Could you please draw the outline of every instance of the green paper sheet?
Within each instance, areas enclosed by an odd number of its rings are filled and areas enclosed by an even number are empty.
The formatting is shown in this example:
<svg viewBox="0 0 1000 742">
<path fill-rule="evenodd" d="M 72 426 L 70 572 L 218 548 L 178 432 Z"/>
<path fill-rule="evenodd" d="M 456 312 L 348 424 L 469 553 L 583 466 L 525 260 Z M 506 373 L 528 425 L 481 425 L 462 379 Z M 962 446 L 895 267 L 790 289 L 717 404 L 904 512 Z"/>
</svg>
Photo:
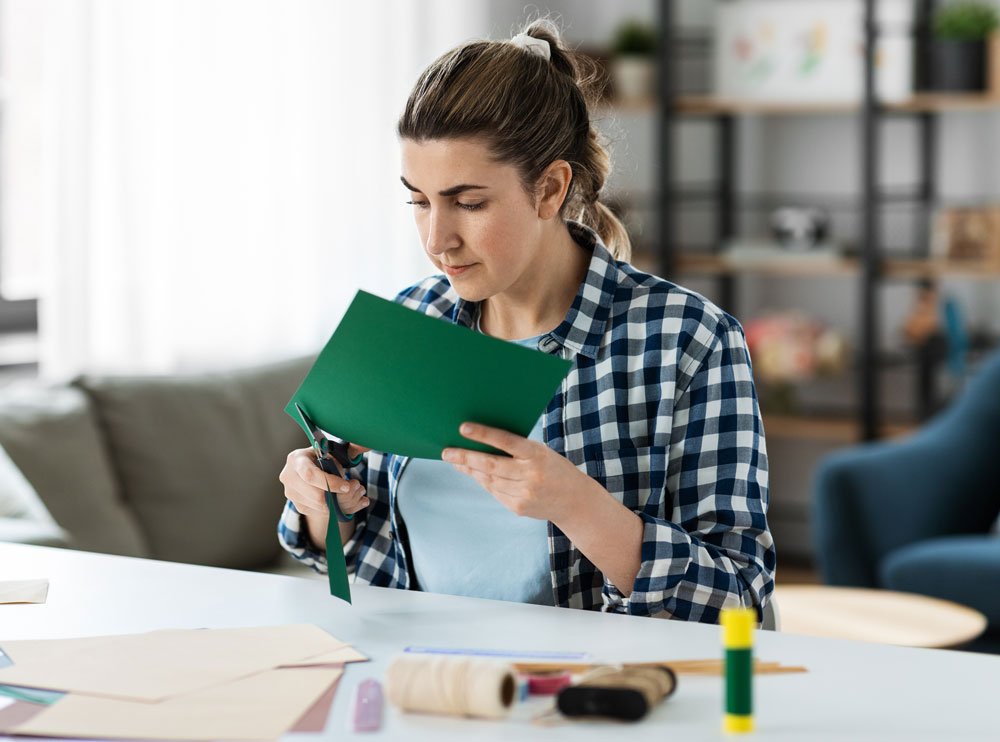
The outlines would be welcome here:
<svg viewBox="0 0 1000 742">
<path fill-rule="evenodd" d="M 411 457 L 440 459 L 444 447 L 453 446 L 495 452 L 491 447 L 466 439 L 457 432 L 461 422 L 476 422 L 528 436 L 572 365 L 570 361 L 490 337 L 441 319 L 431 317 L 360 290 L 307 376 L 284 410 L 310 435 L 294 406 L 298 402 L 315 425 L 334 435 L 367 448 Z M 331 493 L 326 494 L 331 515 L 326 542 L 330 594 L 351 603 L 350 587 L 336 518 L 332 516 Z"/>
<path fill-rule="evenodd" d="M 461 422 L 475 422 L 528 436 L 572 365 L 570 361 L 484 335 L 444 319 L 431 317 L 360 290 L 285 411 L 302 426 L 293 404 L 300 403 L 314 423 L 327 432 L 364 447 L 410 457 L 440 459 L 443 448 L 451 446 L 494 452 L 490 447 L 466 439 L 457 432 Z"/>
</svg>

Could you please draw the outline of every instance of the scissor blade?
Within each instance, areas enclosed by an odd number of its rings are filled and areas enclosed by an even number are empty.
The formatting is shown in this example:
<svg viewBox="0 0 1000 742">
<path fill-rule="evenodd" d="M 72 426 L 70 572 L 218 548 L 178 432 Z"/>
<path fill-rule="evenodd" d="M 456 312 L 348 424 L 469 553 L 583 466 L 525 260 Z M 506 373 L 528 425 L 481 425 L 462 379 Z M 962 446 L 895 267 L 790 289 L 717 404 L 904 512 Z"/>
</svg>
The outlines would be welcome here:
<svg viewBox="0 0 1000 742">
<path fill-rule="evenodd" d="M 314 445 L 319 445 L 320 441 L 324 436 L 322 436 L 318 427 L 314 424 L 300 405 L 296 402 L 294 405 L 307 429 Z"/>
</svg>

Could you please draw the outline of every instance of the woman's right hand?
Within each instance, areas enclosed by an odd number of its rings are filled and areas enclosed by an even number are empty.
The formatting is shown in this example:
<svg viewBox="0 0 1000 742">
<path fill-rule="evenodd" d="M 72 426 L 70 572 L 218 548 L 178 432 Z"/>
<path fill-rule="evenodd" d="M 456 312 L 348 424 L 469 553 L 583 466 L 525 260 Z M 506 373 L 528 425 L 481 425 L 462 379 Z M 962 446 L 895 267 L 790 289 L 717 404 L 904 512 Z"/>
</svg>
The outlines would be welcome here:
<svg viewBox="0 0 1000 742">
<path fill-rule="evenodd" d="M 350 515 L 367 507 L 370 503 L 360 482 L 356 480 L 348 481 L 342 478 L 325 472 L 319 468 L 314 451 L 309 447 L 295 450 L 288 454 L 285 465 L 279 475 L 279 480 L 283 484 L 286 498 L 294 504 L 297 511 L 308 518 L 327 522 L 331 516 L 326 504 L 325 494 L 327 489 L 337 497 L 339 505 L 345 514 Z M 369 450 L 352 445 L 349 452 L 352 457 Z"/>
</svg>

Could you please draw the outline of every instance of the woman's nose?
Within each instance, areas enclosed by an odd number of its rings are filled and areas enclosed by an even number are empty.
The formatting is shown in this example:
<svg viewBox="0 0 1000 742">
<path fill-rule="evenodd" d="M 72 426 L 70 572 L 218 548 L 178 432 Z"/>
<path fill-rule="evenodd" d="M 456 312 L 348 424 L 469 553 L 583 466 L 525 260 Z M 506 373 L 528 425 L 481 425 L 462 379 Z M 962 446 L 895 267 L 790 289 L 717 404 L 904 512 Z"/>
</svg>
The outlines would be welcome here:
<svg viewBox="0 0 1000 742">
<path fill-rule="evenodd" d="M 426 242 L 426 249 L 429 254 L 437 256 L 457 246 L 459 241 L 453 225 L 439 210 L 436 214 L 433 210 L 429 216 L 429 221 Z"/>
</svg>

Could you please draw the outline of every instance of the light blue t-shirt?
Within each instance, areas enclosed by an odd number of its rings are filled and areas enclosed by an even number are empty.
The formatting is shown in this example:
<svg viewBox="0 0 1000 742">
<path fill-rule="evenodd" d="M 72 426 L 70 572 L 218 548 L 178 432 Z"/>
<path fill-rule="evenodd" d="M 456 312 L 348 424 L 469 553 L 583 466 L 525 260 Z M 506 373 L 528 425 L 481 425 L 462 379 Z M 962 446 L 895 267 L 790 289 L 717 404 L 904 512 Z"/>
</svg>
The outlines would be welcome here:
<svg viewBox="0 0 1000 742">
<path fill-rule="evenodd" d="M 406 464 L 397 486 L 397 505 L 408 532 L 412 565 L 421 589 L 430 592 L 549 605 L 554 605 L 549 558 L 547 521 L 514 515 L 473 478 L 456 470 L 445 461 L 413 458 Z M 536 349 L 541 336 L 510 342 Z M 541 417 L 528 437 L 543 442 Z"/>
</svg>

